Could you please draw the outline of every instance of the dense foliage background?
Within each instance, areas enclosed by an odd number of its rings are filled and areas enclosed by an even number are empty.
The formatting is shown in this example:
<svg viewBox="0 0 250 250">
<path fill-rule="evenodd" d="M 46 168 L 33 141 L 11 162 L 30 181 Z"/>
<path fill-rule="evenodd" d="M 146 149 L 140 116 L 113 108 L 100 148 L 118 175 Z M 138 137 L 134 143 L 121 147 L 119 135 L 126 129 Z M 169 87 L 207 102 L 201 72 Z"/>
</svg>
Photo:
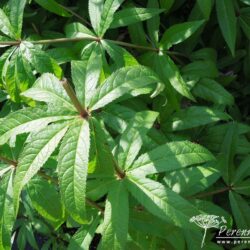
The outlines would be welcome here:
<svg viewBox="0 0 250 250">
<path fill-rule="evenodd" d="M 87 1 L 69 0 L 56 1 L 52 0 L 1 0 L 0 5 L 0 98 L 1 102 L 0 147 L 0 249 L 178 249 L 200 249 L 204 234 L 203 249 L 248 249 L 248 244 L 216 244 L 215 237 L 219 219 L 229 228 L 250 229 L 250 142 L 249 112 L 250 78 L 250 0 L 92 0 Z M 198 222 L 200 214 L 215 215 L 217 221 L 205 235 L 202 227 Z"/>
</svg>

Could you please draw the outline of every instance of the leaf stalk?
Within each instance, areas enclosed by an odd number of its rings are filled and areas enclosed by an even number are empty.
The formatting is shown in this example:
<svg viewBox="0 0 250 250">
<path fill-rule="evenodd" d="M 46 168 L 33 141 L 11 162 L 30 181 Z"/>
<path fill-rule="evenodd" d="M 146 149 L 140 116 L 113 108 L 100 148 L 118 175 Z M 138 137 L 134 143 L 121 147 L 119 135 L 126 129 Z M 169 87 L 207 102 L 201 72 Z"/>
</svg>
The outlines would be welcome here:
<svg viewBox="0 0 250 250">
<path fill-rule="evenodd" d="M 88 111 L 85 110 L 84 106 L 82 106 L 75 94 L 74 90 L 73 89 L 69 83 L 68 82 L 66 78 L 63 78 L 61 82 L 64 88 L 71 100 L 76 109 L 79 113 L 81 117 L 86 119 L 90 116 L 89 115 Z"/>
</svg>

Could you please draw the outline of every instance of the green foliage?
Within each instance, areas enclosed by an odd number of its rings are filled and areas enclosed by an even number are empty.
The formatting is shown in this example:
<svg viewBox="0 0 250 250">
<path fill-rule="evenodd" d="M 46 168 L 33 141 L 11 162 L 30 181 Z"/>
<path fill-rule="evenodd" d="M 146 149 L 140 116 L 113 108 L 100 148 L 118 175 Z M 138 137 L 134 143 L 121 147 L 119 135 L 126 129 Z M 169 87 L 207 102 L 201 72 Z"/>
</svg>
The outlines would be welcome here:
<svg viewBox="0 0 250 250">
<path fill-rule="evenodd" d="M 250 144 L 249 109 L 250 1 L 246 0 L 203 0 L 189 1 L 161 0 L 135 1 L 113 0 L 63 1 L 48 0 L 5 0 L 0 3 L 0 183 L 0 249 L 65 249 L 74 250 L 101 249 L 105 250 L 148 249 L 199 249 L 202 241 L 205 249 L 219 249 L 232 247 L 215 243 L 216 230 L 198 220 L 199 216 L 217 215 L 226 227 L 232 229 L 249 229 L 250 193 Z M 242 242 L 236 249 L 249 249 Z M 203 236 L 201 229 L 206 229 Z"/>
</svg>

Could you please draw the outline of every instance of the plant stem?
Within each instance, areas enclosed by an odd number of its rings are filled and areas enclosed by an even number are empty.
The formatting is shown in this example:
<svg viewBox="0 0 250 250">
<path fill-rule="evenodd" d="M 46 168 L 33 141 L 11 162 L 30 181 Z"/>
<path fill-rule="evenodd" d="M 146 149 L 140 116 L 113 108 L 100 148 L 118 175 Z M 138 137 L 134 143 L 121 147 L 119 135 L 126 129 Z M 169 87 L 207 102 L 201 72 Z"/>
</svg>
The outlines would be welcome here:
<svg viewBox="0 0 250 250">
<path fill-rule="evenodd" d="M 232 189 L 232 188 L 231 186 L 227 186 L 227 187 L 219 189 L 220 190 L 217 190 L 205 193 L 198 194 L 194 196 L 188 198 L 201 198 L 214 195 L 215 194 L 223 193 Z"/>
<path fill-rule="evenodd" d="M 91 206 L 97 208 L 103 215 L 104 211 L 104 208 L 100 206 L 100 205 L 93 201 L 88 198 L 86 198 L 86 202 Z"/>
<path fill-rule="evenodd" d="M 159 49 L 158 48 L 150 47 L 143 46 L 134 44 L 128 43 L 122 41 L 118 41 L 106 39 L 106 41 L 111 42 L 115 44 L 120 45 L 126 47 L 133 48 L 137 49 L 146 50 L 152 51 L 159 52 Z"/>
<path fill-rule="evenodd" d="M 52 39 L 39 40 L 33 41 L 29 41 L 30 43 L 35 44 L 42 44 L 40 45 L 47 44 L 61 43 L 70 42 L 77 42 L 86 40 L 95 41 L 99 42 L 100 40 L 99 38 L 90 36 L 87 36 L 85 37 L 66 38 L 62 38 Z"/>
<path fill-rule="evenodd" d="M 2 161 L 6 163 L 14 166 L 15 168 L 17 166 L 17 162 L 15 161 L 2 156 L 0 156 L 0 161 Z"/>
<path fill-rule="evenodd" d="M 188 56 L 179 52 L 165 50 L 161 50 L 157 48 L 144 46 L 128 43 L 122 41 L 118 41 L 106 39 L 106 41 L 108 41 L 121 46 L 131 48 L 143 50 L 158 52 L 160 51 L 164 52 L 169 55 L 173 57 L 173 59 L 177 58 L 175 56 L 183 57 L 188 59 Z M 33 44 L 41 44 L 41 45 L 58 43 L 73 42 L 77 42 L 87 40 L 99 42 L 101 41 L 101 39 L 97 37 L 87 36 L 86 37 L 66 38 L 49 39 L 32 41 L 27 41 Z M 16 46 L 20 45 L 21 41 L 2 41 L 1 40 L 0 45 L 12 45 Z"/>
<path fill-rule="evenodd" d="M 207 231 L 207 228 L 203 229 L 205 230 L 204 233 L 202 240 L 201 247 L 202 248 L 203 248 L 205 244 L 205 240 Z"/>
<path fill-rule="evenodd" d="M 84 23 L 90 26 L 91 24 L 86 20 L 75 12 L 69 8 L 58 3 L 57 3 L 60 7 L 67 11 L 79 19 Z"/>
<path fill-rule="evenodd" d="M 85 109 L 81 104 L 77 98 L 73 89 L 69 83 L 68 82 L 66 78 L 64 78 L 61 82 L 64 88 L 71 100 L 73 104 L 79 113 L 81 117 L 86 118 L 90 115 L 88 113 Z"/>
<path fill-rule="evenodd" d="M 119 179 L 123 179 L 126 175 L 124 171 L 121 169 L 120 168 L 117 163 L 115 159 L 113 158 L 115 157 L 112 157 L 113 165 L 114 163 L 114 168 L 115 172 Z"/>
<path fill-rule="evenodd" d="M 39 170 L 38 175 L 43 178 L 57 185 L 58 185 L 58 181 L 54 178 L 50 176 L 43 172 L 44 171 Z"/>
</svg>

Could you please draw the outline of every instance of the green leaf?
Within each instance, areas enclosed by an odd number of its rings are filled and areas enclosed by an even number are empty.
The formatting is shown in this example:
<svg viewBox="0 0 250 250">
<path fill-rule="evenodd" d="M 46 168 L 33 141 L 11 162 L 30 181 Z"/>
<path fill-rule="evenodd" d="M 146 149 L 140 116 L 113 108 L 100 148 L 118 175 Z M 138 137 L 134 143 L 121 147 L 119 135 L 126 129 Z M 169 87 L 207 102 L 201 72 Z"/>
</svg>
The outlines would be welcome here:
<svg viewBox="0 0 250 250">
<path fill-rule="evenodd" d="M 250 0 L 240 0 L 241 2 L 247 5 L 250 5 Z"/>
<path fill-rule="evenodd" d="M 232 211 L 236 224 L 238 228 L 249 228 L 250 226 L 250 219 L 248 215 L 248 210 L 249 212 L 250 208 L 246 200 L 241 197 L 241 196 L 234 192 L 230 191 L 229 194 L 229 198 Z"/>
<path fill-rule="evenodd" d="M 194 164 L 200 164 L 206 162 L 215 160 L 214 156 L 205 148 L 197 144 L 186 141 L 180 142 L 173 142 L 162 145 L 151 151 L 140 156 L 134 163 L 130 172 L 134 174 L 146 175 L 155 173 L 171 171 L 181 169 Z"/>
<path fill-rule="evenodd" d="M 98 33 L 98 29 L 100 25 L 102 12 L 103 10 L 104 4 L 104 0 L 89 0 L 88 3 L 89 16 L 90 18 L 91 24 L 94 30 Z"/>
<path fill-rule="evenodd" d="M 99 79 L 102 67 L 102 56 L 101 49 L 98 43 L 94 42 L 85 47 L 82 53 L 82 57 L 81 61 L 71 61 L 71 69 L 73 82 L 75 86 L 76 92 L 78 99 L 83 105 L 88 106 L 89 102 L 96 87 Z"/>
<path fill-rule="evenodd" d="M 105 134 L 101 126 L 99 121 L 93 117 L 93 118 L 90 119 L 91 133 L 91 141 L 90 160 L 91 160 L 89 164 L 89 173 L 93 173 L 94 175 L 109 176 L 109 177 L 114 175 L 114 161 L 113 156 L 111 150 L 108 145 L 107 142 Z M 105 162 L 105 164 L 102 163 Z"/>
<path fill-rule="evenodd" d="M 111 75 L 95 92 L 90 102 L 90 106 L 91 110 L 95 110 L 100 108 L 108 104 L 118 98 L 127 93 L 135 88 L 141 88 L 155 82 L 158 82 L 159 80 L 155 73 L 148 68 L 143 66 L 132 66 L 130 67 L 125 67 L 118 70 Z"/>
<path fill-rule="evenodd" d="M 241 182 L 240 182 L 234 185 L 233 190 L 238 193 L 241 194 L 248 196 L 250 195 L 250 180 L 246 180 Z"/>
<path fill-rule="evenodd" d="M 16 63 L 17 55 L 15 52 L 10 59 L 9 57 L 8 61 L 7 59 L 4 65 L 3 76 L 2 75 L 3 82 L 7 91 L 10 96 L 11 99 L 16 102 L 20 101 L 20 96 L 19 89 L 17 85 L 16 76 L 17 78 Z"/>
<path fill-rule="evenodd" d="M 233 56 L 234 56 L 235 52 L 236 34 L 236 24 L 237 20 L 235 14 L 234 5 L 232 0 L 216 0 L 216 4 L 217 16 L 220 28 L 223 36 Z"/>
<path fill-rule="evenodd" d="M 234 163 L 234 158 L 236 154 L 237 143 L 238 137 L 238 124 L 236 123 L 231 123 L 228 127 L 227 129 L 221 145 L 221 151 L 220 149 L 221 154 L 219 156 L 220 161 L 221 159 L 220 169 L 222 176 L 224 180 L 227 184 L 230 184 L 233 177 Z"/>
<path fill-rule="evenodd" d="M 169 56 L 161 54 L 156 57 L 155 59 L 155 70 L 159 75 L 164 82 L 165 84 L 170 81 L 171 86 L 179 93 L 183 96 L 184 96 L 192 100 L 195 100 L 188 88 L 186 83 L 182 77 L 180 73 L 178 68 Z"/>
<path fill-rule="evenodd" d="M 43 129 L 38 132 L 31 134 L 28 143 L 24 148 L 20 156 L 20 160 L 19 160 L 14 181 L 14 202 L 16 214 L 18 211 L 19 201 L 19 197 L 21 192 L 23 188 L 39 170 L 45 163 L 57 147 L 67 130 L 68 126 L 64 123 L 60 124 L 53 124 Z"/>
<path fill-rule="evenodd" d="M 220 176 L 219 171 L 214 168 L 208 166 L 213 165 L 208 163 L 207 165 L 203 166 L 196 166 L 178 170 L 170 173 L 165 176 L 164 181 L 171 189 L 177 193 L 178 193 L 182 194 L 186 196 L 191 196 L 204 190 L 211 186 L 212 184 L 218 180 Z"/>
<path fill-rule="evenodd" d="M 71 15 L 68 11 L 55 1 L 53 0 L 36 0 L 34 1 L 45 9 L 60 16 L 66 17 L 70 17 Z"/>
<path fill-rule="evenodd" d="M 16 38 L 12 27 L 8 18 L 2 9 L 0 9 L 0 31 L 4 34 L 10 37 L 10 38 L 14 38 L 14 39 Z"/>
<path fill-rule="evenodd" d="M 47 54 L 52 58 L 56 60 L 56 61 L 59 65 L 62 64 L 69 62 L 73 60 L 77 60 L 78 59 L 78 55 L 71 49 L 73 48 L 64 47 L 60 47 L 58 48 L 53 48 L 46 51 Z"/>
<path fill-rule="evenodd" d="M 125 49 L 121 47 L 116 45 L 112 42 L 111 42 L 103 40 L 101 42 L 104 48 L 109 55 L 115 63 L 117 66 L 117 68 L 128 66 L 138 65 L 138 63 L 134 56 Z"/>
<path fill-rule="evenodd" d="M 87 197 L 92 200 L 96 200 L 100 199 L 106 195 L 110 189 L 110 187 L 113 183 L 117 181 L 113 172 L 113 176 L 108 178 L 107 177 L 102 179 L 100 178 L 96 179 L 88 180 L 87 185 Z"/>
<path fill-rule="evenodd" d="M 80 223 L 84 223 L 85 219 L 85 199 L 86 181 L 88 169 L 88 164 L 90 141 L 89 126 L 88 122 L 82 119 L 80 119 L 75 121 L 75 123 L 71 125 L 62 142 L 58 158 L 58 168 L 59 182 L 62 199 L 65 205 L 66 210 L 72 218 L 76 221 Z"/>
<path fill-rule="evenodd" d="M 182 73 L 189 77 L 212 78 L 217 78 L 219 75 L 219 71 L 218 71 L 216 63 L 212 61 L 208 60 L 199 60 L 186 65 L 182 68 Z"/>
<path fill-rule="evenodd" d="M 165 31 L 161 40 L 160 43 L 162 49 L 168 49 L 174 45 L 178 44 L 184 41 L 188 38 L 200 28 L 203 23 L 204 25 L 204 20 L 202 20 L 200 21 L 187 22 L 183 23 L 174 25 Z"/>
<path fill-rule="evenodd" d="M 6 72 L 5 76 L 3 77 L 5 86 L 8 93 L 13 101 L 18 102 L 20 101 L 20 94 L 24 91 L 28 89 L 34 82 L 35 78 L 32 71 L 30 66 L 25 58 L 19 53 L 17 54 L 12 56 L 10 60 L 11 61 L 7 61 Z"/>
<path fill-rule="evenodd" d="M 131 193 L 149 212 L 158 217 L 170 223 L 182 228 L 190 230 L 196 228 L 189 221 L 191 217 L 200 213 L 196 208 L 180 196 L 171 190 L 165 187 L 161 184 L 155 181 L 148 179 L 129 175 L 128 180 L 126 179 L 127 188 Z"/>
<path fill-rule="evenodd" d="M 47 220 L 53 227 L 56 230 L 64 221 L 64 209 L 61 200 L 60 196 L 56 188 L 55 184 L 51 183 L 48 181 L 39 177 L 41 178 L 35 178 L 30 181 L 28 185 L 28 193 L 31 200 L 33 206 L 41 216 Z"/>
<path fill-rule="evenodd" d="M 117 12 L 117 13 L 114 14 L 114 17 L 112 22 L 110 28 L 116 28 L 130 25 L 135 23 L 138 22 L 147 20 L 161 13 L 163 10 L 155 8 L 142 8 L 130 7 L 132 8 L 127 8 Z"/>
<path fill-rule="evenodd" d="M 12 229 L 14 224 L 15 218 L 14 214 L 13 197 L 13 189 L 12 185 L 13 179 L 13 173 L 14 172 L 10 171 L 0 180 L 0 201 L 1 199 L 0 208 L 0 248 L 3 249 L 10 250 L 11 248 L 11 239 Z"/>
<path fill-rule="evenodd" d="M 178 228 L 165 222 L 165 221 L 153 215 L 145 210 L 140 210 L 134 209 L 131 211 L 130 220 L 129 227 L 130 227 L 130 231 L 132 231 L 131 229 L 134 229 L 138 232 L 142 232 L 147 234 L 165 239 L 167 237 L 171 235 L 175 237 L 178 230 Z M 182 245 L 185 242 L 181 240 L 181 238 L 177 239 L 180 240 Z"/>
<path fill-rule="evenodd" d="M 10 0 L 9 5 L 10 3 L 10 12 L 9 16 L 10 18 L 10 22 L 12 26 L 15 36 L 16 39 L 20 39 L 21 37 L 23 21 L 23 14 L 26 3 L 26 0 Z"/>
<path fill-rule="evenodd" d="M 197 3 L 200 9 L 203 14 L 203 15 L 206 20 L 210 20 L 209 19 L 213 5 L 214 1 L 212 0 L 197 0 Z"/>
<path fill-rule="evenodd" d="M 127 239 L 128 231 L 129 209 L 128 198 L 128 194 L 125 186 L 123 181 L 117 181 L 112 187 L 108 195 L 105 206 L 104 221 L 101 226 L 102 230 L 102 238 L 101 243 L 97 249 L 103 250 L 107 250 L 114 249 L 120 250 L 125 249 Z"/>
<path fill-rule="evenodd" d="M 51 73 L 55 74 L 60 80 L 62 77 L 62 70 L 61 68 L 54 59 L 50 57 L 47 53 L 41 50 L 40 47 L 34 45 L 28 42 L 22 42 L 20 45 L 20 49 L 23 55 L 31 65 L 35 68 L 37 72 L 41 73 Z"/>
<path fill-rule="evenodd" d="M 140 123 L 136 121 L 140 117 L 142 112 L 138 112 L 135 116 L 133 120 L 129 123 L 126 129 L 122 134 L 120 138 L 119 143 L 116 149 L 116 152 L 118 160 L 118 165 L 123 169 L 127 169 L 131 167 L 144 142 L 144 138 L 149 130 L 152 126 L 156 119 L 159 113 L 147 111 L 149 112 L 144 112 L 148 114 L 148 121 L 144 120 Z"/>
<path fill-rule="evenodd" d="M 247 156 L 241 163 L 239 167 L 237 168 L 236 172 L 233 177 L 233 183 L 237 183 L 244 180 L 244 178 L 245 178 L 250 175 L 250 167 L 249 169 L 250 161 L 250 156 Z"/>
<path fill-rule="evenodd" d="M 143 23 L 139 22 L 128 26 L 128 30 L 130 35 L 131 42 L 134 44 L 145 46 L 148 46 L 146 31 L 145 33 Z"/>
<path fill-rule="evenodd" d="M 95 37 L 95 34 L 82 24 L 80 23 L 71 23 L 65 26 L 65 32 L 68 38 L 69 37 L 73 38 L 80 37 L 84 38 L 87 37 Z"/>
<path fill-rule="evenodd" d="M 160 20 L 160 15 L 157 15 L 147 21 L 147 27 L 148 33 L 150 38 L 154 44 L 157 44 L 159 40 L 159 36 Z M 159 2 L 157 1 L 152 0 L 148 0 L 147 8 L 158 8 L 159 10 Z"/>
<path fill-rule="evenodd" d="M 166 129 L 166 131 L 177 131 L 184 130 L 201 126 L 212 123 L 214 123 L 221 120 L 229 120 L 230 116 L 227 114 L 221 111 L 214 109 L 206 107 L 198 106 L 194 106 L 187 108 L 177 112 L 171 116 L 168 120 L 164 125 L 164 129 Z"/>
<path fill-rule="evenodd" d="M 71 239 L 69 243 L 68 250 L 76 250 L 89 249 L 91 243 L 96 231 L 98 225 L 100 221 L 100 216 L 96 216 L 96 218 L 93 218 L 92 222 L 88 225 L 83 225 L 74 235 Z"/>
<path fill-rule="evenodd" d="M 34 100 L 39 101 L 45 102 L 51 105 L 56 106 L 67 109 L 71 111 L 76 111 L 76 110 L 69 97 L 63 87 L 61 82 L 53 75 L 49 73 L 45 73 L 39 78 L 38 78 L 33 87 L 22 93 L 23 96 L 31 98 Z"/>
<path fill-rule="evenodd" d="M 65 111 L 51 110 L 47 109 L 47 107 L 39 107 L 35 108 L 25 108 L 11 113 L 2 120 L 0 124 L 0 145 L 4 144 L 11 138 L 15 138 L 17 134 L 27 133 L 32 131 L 36 131 L 42 129 L 52 122 L 63 120 L 69 120 L 74 118 L 75 116 L 70 113 Z"/>
<path fill-rule="evenodd" d="M 163 0 L 158 1 L 160 2 L 160 4 L 161 8 L 165 9 L 166 12 L 168 12 L 171 8 L 175 2 L 175 0 L 167 0 L 169 1 Z"/>
<path fill-rule="evenodd" d="M 110 26 L 113 20 L 115 11 L 118 9 L 124 0 L 106 0 L 104 5 L 103 8 L 100 22 L 99 26 L 97 30 L 97 34 L 101 37 L 103 37 L 103 36 L 107 30 Z"/>
<path fill-rule="evenodd" d="M 195 85 L 195 86 L 193 90 L 194 95 L 201 98 L 212 102 L 216 104 L 229 105 L 231 106 L 234 102 L 234 97 L 221 85 L 217 82 L 211 79 L 206 78 L 201 80 Z"/>
<path fill-rule="evenodd" d="M 238 20 L 239 20 L 239 23 L 241 28 L 245 34 L 248 39 L 250 39 L 250 27 L 245 16 L 241 13 L 241 15 Z"/>
</svg>

